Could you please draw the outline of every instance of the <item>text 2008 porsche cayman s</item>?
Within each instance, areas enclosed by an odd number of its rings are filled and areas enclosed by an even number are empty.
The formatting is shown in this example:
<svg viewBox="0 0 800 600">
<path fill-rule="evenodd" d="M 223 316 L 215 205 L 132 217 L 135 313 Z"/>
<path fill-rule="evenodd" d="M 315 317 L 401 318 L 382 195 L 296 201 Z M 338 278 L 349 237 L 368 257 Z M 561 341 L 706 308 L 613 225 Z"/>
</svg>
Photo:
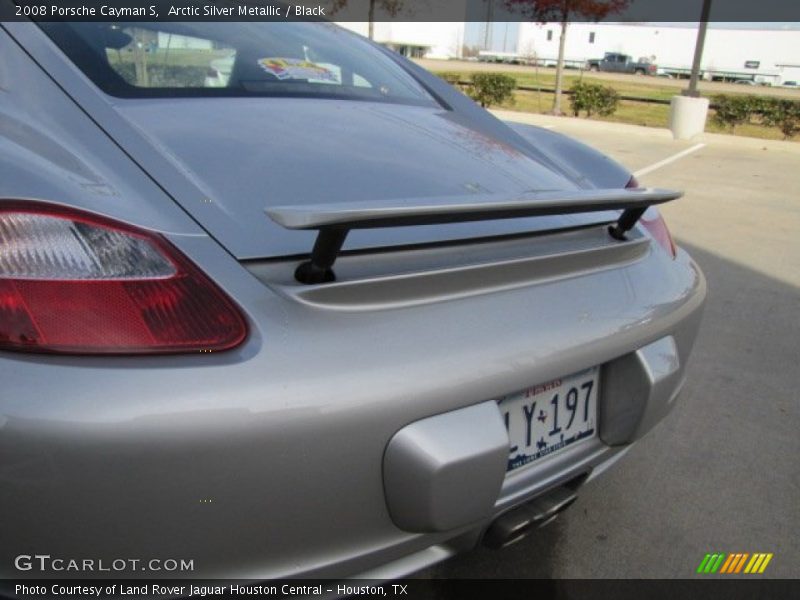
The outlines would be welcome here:
<svg viewBox="0 0 800 600">
<path fill-rule="evenodd" d="M 193 577 L 397 577 L 480 543 L 501 548 L 553 518 L 571 503 L 582 484 L 605 469 L 671 411 L 682 385 L 705 299 L 704 277 L 688 255 L 674 245 L 655 205 L 679 198 L 679 192 L 641 187 L 626 169 L 596 151 L 550 130 L 502 123 L 444 82 L 404 58 L 328 23 L 6 23 L 0 29 L 0 494 L 2 572 L 16 576 L 85 575 L 83 559 L 102 560 L 120 575 L 164 575 L 149 559 L 186 560 Z"/>
</svg>

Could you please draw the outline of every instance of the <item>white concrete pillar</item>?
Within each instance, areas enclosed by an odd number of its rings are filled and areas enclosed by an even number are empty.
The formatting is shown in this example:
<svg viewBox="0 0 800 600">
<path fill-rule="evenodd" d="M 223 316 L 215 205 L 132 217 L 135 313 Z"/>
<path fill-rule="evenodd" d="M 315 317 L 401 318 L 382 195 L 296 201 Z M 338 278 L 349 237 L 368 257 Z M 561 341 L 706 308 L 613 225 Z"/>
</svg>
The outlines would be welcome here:
<svg viewBox="0 0 800 600">
<path fill-rule="evenodd" d="M 670 107 L 669 126 L 674 138 L 685 140 L 691 139 L 704 132 L 709 103 L 708 98 L 681 96 L 672 96 Z"/>
</svg>

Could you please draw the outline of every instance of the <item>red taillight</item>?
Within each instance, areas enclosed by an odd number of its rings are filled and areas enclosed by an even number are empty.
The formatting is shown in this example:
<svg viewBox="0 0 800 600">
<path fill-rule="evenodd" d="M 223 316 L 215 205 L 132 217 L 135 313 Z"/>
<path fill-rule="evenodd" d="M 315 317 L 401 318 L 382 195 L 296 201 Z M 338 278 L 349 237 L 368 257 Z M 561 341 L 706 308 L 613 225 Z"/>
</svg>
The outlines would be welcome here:
<svg viewBox="0 0 800 600">
<path fill-rule="evenodd" d="M 639 220 L 643 226 L 650 234 L 652 238 L 674 258 L 677 256 L 677 250 L 671 235 L 665 221 L 656 207 L 650 207 Z"/>
<path fill-rule="evenodd" d="M 631 175 L 630 178 L 625 187 L 627 189 L 635 189 L 641 187 L 638 181 L 635 177 L 636 176 Z"/>
<path fill-rule="evenodd" d="M 229 298 L 184 256 L 161 236 L 103 218 L 72 210 L 35 203 L 5 202 L 0 205 L 0 349 L 36 352 L 103 354 L 136 354 L 220 351 L 233 348 L 243 341 L 247 332 L 244 319 Z"/>
<path fill-rule="evenodd" d="M 649 232 L 652 238 L 674 258 L 677 256 L 677 250 L 666 223 L 657 208 L 653 207 L 649 207 L 641 217 L 640 222 L 645 229 Z M 641 187 L 639 183 L 633 175 L 625 186 L 629 189 Z"/>
</svg>

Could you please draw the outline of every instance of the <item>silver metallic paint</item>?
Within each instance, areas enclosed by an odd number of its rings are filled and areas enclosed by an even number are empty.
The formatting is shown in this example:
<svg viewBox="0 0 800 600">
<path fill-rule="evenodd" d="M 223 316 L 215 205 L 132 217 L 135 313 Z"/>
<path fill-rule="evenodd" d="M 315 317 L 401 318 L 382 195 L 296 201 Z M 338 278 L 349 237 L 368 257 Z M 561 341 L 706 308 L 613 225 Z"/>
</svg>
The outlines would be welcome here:
<svg viewBox="0 0 800 600">
<path fill-rule="evenodd" d="M 268 207 L 265 212 L 275 222 L 287 229 L 315 229 L 338 225 L 348 225 L 353 229 L 385 226 L 388 221 L 403 219 L 408 220 L 419 217 L 430 219 L 451 217 L 455 220 L 487 212 L 516 212 L 515 218 L 527 216 L 544 216 L 595 211 L 599 212 L 627 208 L 643 208 L 679 198 L 682 194 L 676 191 L 648 188 L 618 189 L 564 190 L 541 189 L 499 194 L 463 193 L 453 196 L 422 197 L 353 202 L 329 202 L 313 205 L 293 205 Z"/>
<path fill-rule="evenodd" d="M 0 30 L 0 198 L 32 198 L 75 206 L 161 232 L 236 300 L 248 319 L 250 334 L 243 345 L 228 353 L 161 357 L 95 357 L 0 354 L 0 513 L 11 516 L 0 524 L 0 575 L 42 576 L 12 571 L 12 557 L 24 551 L 76 557 L 159 556 L 194 558 L 195 576 L 261 578 L 289 576 L 401 575 L 475 543 L 489 520 L 434 534 L 404 533 L 392 520 L 385 498 L 382 457 L 392 435 L 411 423 L 481 403 L 595 364 L 610 364 L 670 335 L 674 339 L 681 371 L 686 366 L 706 293 L 702 274 L 682 250 L 674 260 L 653 243 L 627 261 L 487 291 L 480 287 L 415 303 L 438 278 L 430 275 L 408 301 L 381 307 L 354 302 L 358 287 L 340 293 L 353 309 L 345 311 L 287 293 L 274 273 L 290 272 L 297 258 L 275 260 L 276 270 L 249 271 L 237 258 L 306 253 L 314 236 L 281 237 L 261 212 L 267 191 L 286 198 L 301 182 L 310 200 L 323 191 L 283 174 L 269 191 L 255 161 L 238 184 L 204 153 L 182 156 L 179 137 L 211 109 L 204 101 L 193 105 L 194 122 L 166 101 L 153 110 L 100 94 L 32 24 L 6 22 Z M 513 131 L 422 70 L 397 58 L 406 68 L 438 92 L 452 110 L 377 107 L 298 102 L 291 124 L 342 117 L 373 154 L 382 151 L 393 185 L 445 191 L 476 173 L 494 186 L 623 187 L 628 175 L 621 167 L 560 136 L 534 128 Z M 627 450 L 594 440 L 506 476 L 492 512 L 496 515 L 551 487 L 609 464 Z M 598 220 L 578 216 L 487 224 L 481 229 L 407 228 L 387 238 L 355 238 L 353 247 L 548 229 Z M 460 168 L 437 181 L 432 170 L 419 181 L 392 166 L 393 155 L 376 131 L 369 135 L 353 121 L 357 116 L 411 141 L 411 130 L 440 171 Z M 377 274 L 420 258 L 445 272 L 476 248 L 464 241 L 432 255 L 421 249 L 400 249 L 371 255 Z M 279 151 L 264 134 L 266 109 L 253 109 L 255 135 L 244 141 L 291 167 L 286 148 L 306 156 L 313 152 L 318 130 L 310 129 Z M 242 190 L 257 194 L 258 219 L 237 214 Z M 474 135 L 486 157 L 455 142 L 462 134 Z M 493 251 L 508 256 L 519 249 L 512 240 L 497 240 Z M 352 189 L 344 176 L 324 181 L 325 189 Z M 525 169 L 507 182 L 493 174 L 497 168 Z M 222 107 L 223 116 L 244 136 L 246 126 Z M 497 260 L 484 274 L 507 272 L 509 260 Z M 214 141 L 212 120 L 202 137 Z M 377 187 L 381 180 L 372 172 L 365 177 Z M 653 424 L 644 419 L 634 436 Z M 328 122 L 331 135 L 345 135 Z"/>
<path fill-rule="evenodd" d="M 483 403 L 422 419 L 400 429 L 388 443 L 384 457 L 383 474 L 387 505 L 393 521 L 401 529 L 412 532 L 443 532 L 479 522 L 490 516 L 503 482 L 508 459 L 508 436 L 496 403 L 488 401 Z"/>
</svg>

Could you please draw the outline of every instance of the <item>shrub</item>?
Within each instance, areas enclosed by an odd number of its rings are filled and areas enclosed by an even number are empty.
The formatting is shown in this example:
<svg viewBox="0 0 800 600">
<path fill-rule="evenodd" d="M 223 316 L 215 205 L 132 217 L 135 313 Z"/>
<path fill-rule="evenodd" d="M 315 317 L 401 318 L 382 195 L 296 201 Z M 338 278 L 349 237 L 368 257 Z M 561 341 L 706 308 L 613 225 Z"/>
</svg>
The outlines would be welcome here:
<svg viewBox="0 0 800 600">
<path fill-rule="evenodd" d="M 729 127 L 734 133 L 736 125 L 753 122 L 753 117 L 758 117 L 758 122 L 766 126 L 778 128 L 784 134 L 784 139 L 788 139 L 800 132 L 800 103 L 796 100 L 780 98 L 759 96 L 741 96 L 716 95 L 712 97 L 715 112 L 712 118 L 714 122 L 720 125 Z"/>
<path fill-rule="evenodd" d="M 471 85 L 469 74 L 456 72 L 442 72 L 437 74 L 442 79 L 453 86 L 461 92 L 465 92 Z"/>
<path fill-rule="evenodd" d="M 171 65 L 148 64 L 147 69 L 150 87 L 202 87 L 207 73 L 207 69 L 195 66 Z M 137 85 L 135 65 L 131 62 L 113 64 L 114 69 L 129 85 Z"/>
<path fill-rule="evenodd" d="M 512 77 L 507 75 L 496 73 L 476 73 L 472 75 L 472 88 L 469 95 L 484 108 L 493 104 L 501 104 L 513 99 L 513 93 L 516 87 L 516 80 Z"/>
<path fill-rule="evenodd" d="M 737 125 L 750 122 L 753 115 L 761 112 L 763 103 L 761 99 L 755 96 L 746 96 L 736 95 L 732 96 L 719 94 L 712 96 L 712 100 L 715 110 L 712 120 L 721 126 L 729 126 L 733 133 Z"/>
<path fill-rule="evenodd" d="M 800 131 L 800 101 L 780 98 L 771 98 L 764 103 L 763 112 L 763 123 L 769 126 L 777 126 L 784 136 L 784 140 L 792 137 Z"/>
<path fill-rule="evenodd" d="M 458 85 L 462 78 L 462 74 L 457 72 L 442 72 L 437 74 L 439 77 L 448 83 L 452 85 L 458 86 Z"/>
<path fill-rule="evenodd" d="M 619 101 L 619 96 L 615 89 L 611 87 L 578 81 L 571 88 L 571 92 L 570 101 L 574 116 L 579 116 L 581 111 L 585 111 L 587 117 L 591 117 L 594 113 L 604 116 L 612 115 L 616 111 Z"/>
<path fill-rule="evenodd" d="M 765 96 L 749 96 L 750 113 L 749 122 L 762 123 L 764 119 L 764 116 L 768 110 L 772 98 Z M 754 122 L 754 117 L 756 118 Z"/>
<path fill-rule="evenodd" d="M 208 70 L 206 68 L 195 66 L 173 65 L 155 65 L 148 67 L 151 87 L 202 87 Z"/>
</svg>

